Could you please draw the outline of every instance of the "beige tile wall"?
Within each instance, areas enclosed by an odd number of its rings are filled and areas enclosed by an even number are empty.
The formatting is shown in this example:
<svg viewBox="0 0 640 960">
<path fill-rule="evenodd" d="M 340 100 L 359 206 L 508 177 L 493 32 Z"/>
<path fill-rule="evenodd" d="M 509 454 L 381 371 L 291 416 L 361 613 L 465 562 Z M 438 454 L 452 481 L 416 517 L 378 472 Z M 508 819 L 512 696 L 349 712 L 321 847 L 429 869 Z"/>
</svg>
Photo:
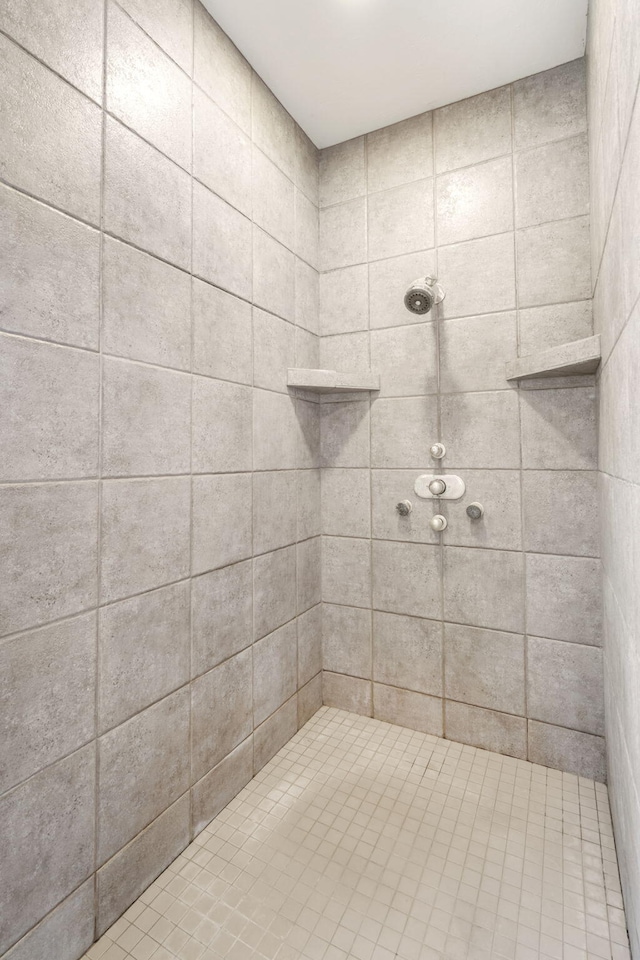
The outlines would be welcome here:
<svg viewBox="0 0 640 960">
<path fill-rule="evenodd" d="M 75 960 L 321 704 L 319 406 L 286 391 L 286 367 L 318 364 L 318 152 L 196 1 L 7 0 L 0 11 L 0 112 L 4 121 L 0 149 L 0 531 L 2 566 L 0 605 L 0 858 L 4 867 L 0 955 Z"/>
<path fill-rule="evenodd" d="M 580 60 L 322 151 L 320 161 L 321 363 L 338 369 L 374 367 L 382 374 L 379 394 L 322 404 L 321 421 L 325 703 L 599 779 L 604 778 L 601 614 L 596 489 L 596 406 L 594 378 L 534 382 L 520 389 L 505 382 L 504 363 L 511 358 L 592 334 L 585 62 Z M 442 539 L 430 531 L 428 521 L 437 508 L 413 495 L 414 478 L 437 467 L 428 450 L 437 439 L 448 446 L 442 469 L 461 473 L 468 487 L 463 502 L 440 504 L 450 523 Z M 429 272 L 439 276 L 447 295 L 439 311 L 422 319 L 408 314 L 401 300 L 410 281 Z M 467 518 L 464 507 L 475 499 L 485 504 L 485 518 L 477 524 Z M 415 506 L 409 518 L 399 518 L 394 505 L 407 497 Z"/>
<path fill-rule="evenodd" d="M 587 60 L 592 219 L 592 270 L 595 327 L 603 342 L 603 362 L 600 374 L 599 446 L 600 454 L 600 502 L 604 590 L 605 694 L 609 786 L 632 953 L 640 957 L 640 448 L 640 377 L 640 102 L 637 95 L 640 72 L 640 10 L 634 0 L 590 0 Z"/>
</svg>

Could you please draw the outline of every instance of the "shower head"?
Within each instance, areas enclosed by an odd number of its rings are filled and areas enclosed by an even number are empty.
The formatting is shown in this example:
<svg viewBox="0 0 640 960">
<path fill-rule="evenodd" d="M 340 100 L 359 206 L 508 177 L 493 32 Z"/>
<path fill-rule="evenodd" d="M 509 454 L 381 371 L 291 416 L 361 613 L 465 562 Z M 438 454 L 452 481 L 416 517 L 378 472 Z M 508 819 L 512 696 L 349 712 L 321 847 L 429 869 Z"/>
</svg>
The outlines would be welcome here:
<svg viewBox="0 0 640 960">
<path fill-rule="evenodd" d="M 444 298 L 444 293 L 441 286 L 437 282 L 437 278 L 428 276 L 423 278 L 419 278 L 413 282 L 406 292 L 404 298 L 405 305 L 410 312 L 417 314 L 425 314 L 429 312 L 435 304 L 440 303 Z"/>
</svg>

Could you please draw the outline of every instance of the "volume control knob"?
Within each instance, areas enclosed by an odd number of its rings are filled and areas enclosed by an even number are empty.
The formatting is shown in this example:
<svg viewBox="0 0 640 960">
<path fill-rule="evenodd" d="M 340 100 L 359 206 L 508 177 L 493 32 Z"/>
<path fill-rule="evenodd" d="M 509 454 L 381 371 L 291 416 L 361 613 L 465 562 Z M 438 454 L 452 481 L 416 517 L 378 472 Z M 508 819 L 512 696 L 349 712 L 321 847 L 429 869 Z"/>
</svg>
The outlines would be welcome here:
<svg viewBox="0 0 640 960">
<path fill-rule="evenodd" d="M 429 490 L 433 496 L 441 496 L 447 489 L 445 481 L 441 479 L 437 478 L 429 482 Z"/>
</svg>

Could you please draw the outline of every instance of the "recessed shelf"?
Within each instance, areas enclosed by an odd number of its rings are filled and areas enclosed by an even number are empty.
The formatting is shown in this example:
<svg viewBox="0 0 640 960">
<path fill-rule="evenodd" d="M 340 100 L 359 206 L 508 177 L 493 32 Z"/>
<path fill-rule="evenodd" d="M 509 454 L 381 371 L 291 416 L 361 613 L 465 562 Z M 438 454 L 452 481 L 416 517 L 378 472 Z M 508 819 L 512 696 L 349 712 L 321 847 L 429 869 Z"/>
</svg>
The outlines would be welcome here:
<svg viewBox="0 0 640 960">
<path fill-rule="evenodd" d="M 371 371 L 344 373 L 333 370 L 318 369 L 290 368 L 288 372 L 288 386 L 300 388 L 319 393 L 353 392 L 358 391 L 376 391 L 380 389 L 380 375 Z"/>
<path fill-rule="evenodd" d="M 591 337 L 571 342 L 563 345 L 510 361 L 506 363 L 506 380 L 512 380 L 573 376 L 594 374 L 598 367 L 601 359 L 600 336 L 596 335 Z"/>
</svg>

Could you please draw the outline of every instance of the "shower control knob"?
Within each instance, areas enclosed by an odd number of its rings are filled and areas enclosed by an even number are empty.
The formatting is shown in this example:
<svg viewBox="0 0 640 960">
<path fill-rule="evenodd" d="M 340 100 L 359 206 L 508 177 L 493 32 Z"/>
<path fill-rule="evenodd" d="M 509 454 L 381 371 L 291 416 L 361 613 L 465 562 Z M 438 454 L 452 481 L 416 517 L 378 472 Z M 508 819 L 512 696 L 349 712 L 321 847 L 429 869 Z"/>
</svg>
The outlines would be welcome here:
<svg viewBox="0 0 640 960">
<path fill-rule="evenodd" d="M 432 445 L 430 449 L 430 453 L 432 458 L 437 459 L 442 459 L 446 453 L 446 449 L 443 443 L 438 442 Z"/>
<path fill-rule="evenodd" d="M 446 491 L 447 487 L 445 481 L 438 478 L 434 478 L 429 484 L 429 490 L 433 496 L 440 496 Z"/>
<path fill-rule="evenodd" d="M 399 502 L 396 506 L 396 510 L 400 516 L 406 517 L 411 513 L 412 509 L 412 502 L 408 500 L 404 500 Z"/>
<path fill-rule="evenodd" d="M 431 529 L 438 533 L 443 532 L 447 528 L 448 524 L 447 518 L 441 515 L 436 515 L 431 518 L 430 523 Z"/>
<path fill-rule="evenodd" d="M 466 511 L 467 515 L 473 520 L 477 520 L 481 519 L 484 514 L 484 507 L 478 502 L 473 502 L 467 506 Z"/>
</svg>

